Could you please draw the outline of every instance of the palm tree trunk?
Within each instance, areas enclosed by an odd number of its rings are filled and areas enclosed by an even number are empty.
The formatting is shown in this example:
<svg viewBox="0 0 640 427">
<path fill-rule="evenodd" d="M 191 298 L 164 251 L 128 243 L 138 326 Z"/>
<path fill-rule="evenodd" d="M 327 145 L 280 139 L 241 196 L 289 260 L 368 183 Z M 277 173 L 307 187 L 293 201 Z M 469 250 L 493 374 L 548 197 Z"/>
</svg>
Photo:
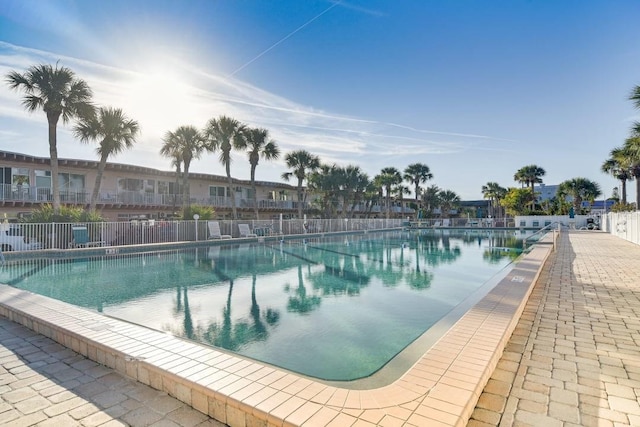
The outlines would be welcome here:
<svg viewBox="0 0 640 427">
<path fill-rule="evenodd" d="M 53 113 L 47 113 L 48 123 L 48 134 L 50 153 L 51 179 L 53 198 L 53 208 L 55 213 L 59 212 L 61 203 L 60 199 L 58 169 L 57 140 L 57 134 L 56 129 L 59 116 Z"/>
<path fill-rule="evenodd" d="M 189 175 L 188 177 L 189 172 L 190 162 L 184 161 L 183 184 L 183 214 L 190 206 L 190 192 Z M 183 219 L 188 219 L 187 217 Z"/>
<path fill-rule="evenodd" d="M 626 179 L 621 179 L 622 200 L 622 204 L 626 205 L 627 201 L 627 200 Z"/>
<path fill-rule="evenodd" d="M 419 197 L 419 188 L 420 188 L 418 184 L 416 184 L 415 187 L 415 200 L 416 206 L 415 219 L 417 222 L 419 214 L 420 210 Z"/>
<path fill-rule="evenodd" d="M 303 218 L 302 199 L 303 199 L 302 194 L 302 179 L 299 179 L 298 182 L 298 218 L 301 219 Z"/>
<path fill-rule="evenodd" d="M 391 200 L 390 193 L 390 188 L 387 188 L 386 201 L 386 219 L 389 219 L 390 217 L 391 210 L 390 201 Z"/>
<path fill-rule="evenodd" d="M 94 211 L 96 206 L 101 184 L 102 179 L 105 168 L 108 155 L 102 155 L 99 163 L 94 187 L 92 193 L 90 204 L 90 211 Z"/>
<path fill-rule="evenodd" d="M 237 219 L 237 213 L 235 196 L 236 196 L 235 192 L 235 188 L 233 188 L 233 184 L 230 172 L 230 165 L 228 161 L 225 166 L 226 167 L 226 171 L 228 184 L 228 188 L 230 193 L 232 208 L 232 219 Z"/>
<path fill-rule="evenodd" d="M 254 209 L 255 219 L 259 221 L 259 211 L 257 201 L 257 191 L 255 181 L 255 173 L 256 165 L 252 163 L 251 167 L 251 171 L 250 175 L 251 183 L 254 199 Z"/>
</svg>

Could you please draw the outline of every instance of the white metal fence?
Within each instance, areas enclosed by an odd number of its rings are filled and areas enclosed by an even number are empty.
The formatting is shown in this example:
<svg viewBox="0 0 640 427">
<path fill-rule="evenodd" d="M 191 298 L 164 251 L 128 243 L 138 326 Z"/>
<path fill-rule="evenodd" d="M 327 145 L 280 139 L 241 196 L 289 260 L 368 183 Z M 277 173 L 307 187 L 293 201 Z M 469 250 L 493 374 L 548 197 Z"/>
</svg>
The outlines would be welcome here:
<svg viewBox="0 0 640 427">
<path fill-rule="evenodd" d="M 637 244 L 640 244 L 640 211 L 634 212 L 626 212 L 614 213 L 612 212 L 602 217 L 602 223 L 601 228 L 611 234 Z"/>
<path fill-rule="evenodd" d="M 70 223 L 38 223 L 0 224 L 0 248 L 4 251 L 13 251 L 48 249 L 67 249 L 77 246 L 74 236 L 73 227 L 79 225 L 86 226 L 86 236 L 90 246 L 118 246 L 170 242 L 205 241 L 210 238 L 207 220 L 171 221 L 143 220 L 145 221 Z M 376 230 L 403 227 L 407 222 L 400 219 L 365 219 L 361 220 L 349 219 L 313 219 L 305 220 L 293 219 L 291 220 L 217 220 L 222 235 L 230 235 L 235 238 L 240 236 L 237 224 L 248 224 L 251 232 L 259 236 L 273 236 L 337 232 L 348 232 L 364 230 Z"/>
</svg>

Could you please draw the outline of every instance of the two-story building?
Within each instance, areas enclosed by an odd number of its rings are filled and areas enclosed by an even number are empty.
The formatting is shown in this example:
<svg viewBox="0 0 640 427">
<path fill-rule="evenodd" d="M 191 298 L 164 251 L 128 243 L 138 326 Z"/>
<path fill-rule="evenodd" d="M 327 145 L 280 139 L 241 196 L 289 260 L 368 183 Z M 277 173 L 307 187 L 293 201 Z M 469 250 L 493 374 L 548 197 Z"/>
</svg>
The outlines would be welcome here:
<svg viewBox="0 0 640 427">
<path fill-rule="evenodd" d="M 154 218 L 167 218 L 180 211 L 182 206 L 181 180 L 174 171 L 164 171 L 145 167 L 109 162 L 105 168 L 96 207 L 104 218 L 115 221 L 141 217 Z M 44 204 L 52 202 L 52 186 L 50 159 L 22 154 L 0 151 L 0 213 L 12 218 L 24 215 Z M 297 216 L 297 188 L 285 183 L 257 181 L 255 195 L 250 181 L 233 179 L 233 189 L 236 193 L 236 208 L 240 218 L 255 219 L 254 204 L 258 204 L 260 219 L 278 218 L 281 213 L 286 217 Z M 59 184 L 61 203 L 88 207 L 96 177 L 98 161 L 71 159 L 59 159 Z M 191 204 L 214 206 L 218 219 L 232 218 L 231 195 L 227 193 L 227 176 L 198 173 L 189 173 Z"/>
</svg>

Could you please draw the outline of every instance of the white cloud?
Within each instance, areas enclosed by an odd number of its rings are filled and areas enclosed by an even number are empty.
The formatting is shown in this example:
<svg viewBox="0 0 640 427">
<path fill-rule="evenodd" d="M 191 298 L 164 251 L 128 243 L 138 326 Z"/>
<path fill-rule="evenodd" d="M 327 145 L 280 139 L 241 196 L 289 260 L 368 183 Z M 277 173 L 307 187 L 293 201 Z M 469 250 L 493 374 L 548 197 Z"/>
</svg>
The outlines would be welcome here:
<svg viewBox="0 0 640 427">
<path fill-rule="evenodd" d="M 420 129 L 399 124 L 339 115 L 303 106 L 234 78 L 217 75 L 174 60 L 160 60 L 156 63 L 140 64 L 135 71 L 95 63 L 79 59 L 0 42 L 0 71 L 4 75 L 11 70 L 22 71 L 34 64 L 59 62 L 71 69 L 92 87 L 96 104 L 122 108 L 129 117 L 138 121 L 141 128 L 141 135 L 134 149 L 117 157 L 113 161 L 169 170 L 169 161 L 158 154 L 162 137 L 168 131 L 187 123 L 203 128 L 208 120 L 223 114 L 230 116 L 250 125 L 268 128 L 271 136 L 279 145 L 283 154 L 291 150 L 304 149 L 318 155 L 327 163 L 350 164 L 359 165 L 371 175 L 376 175 L 379 165 L 392 165 L 401 169 L 407 164 L 421 160 L 415 156 L 449 154 L 480 148 L 485 149 L 487 141 L 497 146 L 489 149 L 506 149 L 503 144 L 510 141 L 481 135 Z M 36 155 L 46 155 L 49 147 L 43 144 L 46 120 L 42 112 L 28 113 L 22 109 L 21 94 L 0 85 L 0 123 L 7 123 L 4 135 L 0 135 L 3 141 L 14 136 L 21 141 L 20 152 Z M 61 127 L 59 138 L 59 156 L 77 158 L 79 154 L 95 157 L 91 146 L 79 149 L 68 128 Z M 194 163 L 192 172 L 220 173 L 212 170 L 218 156 L 213 153 Z M 234 176 L 244 179 L 248 178 L 249 168 L 241 164 L 247 157 L 239 153 L 234 156 Z M 286 169 L 280 160 L 282 169 L 277 173 L 261 164 L 258 171 L 260 180 L 280 180 L 280 174 Z M 26 125 L 36 121 L 42 126 Z M 261 176 L 263 171 L 271 176 Z"/>
</svg>

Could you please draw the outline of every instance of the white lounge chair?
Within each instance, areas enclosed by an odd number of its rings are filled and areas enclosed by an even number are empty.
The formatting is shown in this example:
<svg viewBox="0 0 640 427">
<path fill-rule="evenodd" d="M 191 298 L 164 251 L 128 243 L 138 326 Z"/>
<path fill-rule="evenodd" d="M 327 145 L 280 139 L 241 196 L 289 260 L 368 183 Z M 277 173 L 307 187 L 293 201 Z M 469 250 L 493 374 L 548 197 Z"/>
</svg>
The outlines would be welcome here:
<svg viewBox="0 0 640 427">
<path fill-rule="evenodd" d="M 219 224 L 217 221 L 208 221 L 207 226 L 208 224 L 209 235 L 208 239 L 230 239 L 233 237 L 230 235 L 225 235 L 221 234 L 221 232 Z"/>
<path fill-rule="evenodd" d="M 238 226 L 240 237 L 246 238 L 247 237 L 257 237 L 257 234 L 251 232 L 251 231 L 248 224 L 238 224 Z"/>
</svg>

